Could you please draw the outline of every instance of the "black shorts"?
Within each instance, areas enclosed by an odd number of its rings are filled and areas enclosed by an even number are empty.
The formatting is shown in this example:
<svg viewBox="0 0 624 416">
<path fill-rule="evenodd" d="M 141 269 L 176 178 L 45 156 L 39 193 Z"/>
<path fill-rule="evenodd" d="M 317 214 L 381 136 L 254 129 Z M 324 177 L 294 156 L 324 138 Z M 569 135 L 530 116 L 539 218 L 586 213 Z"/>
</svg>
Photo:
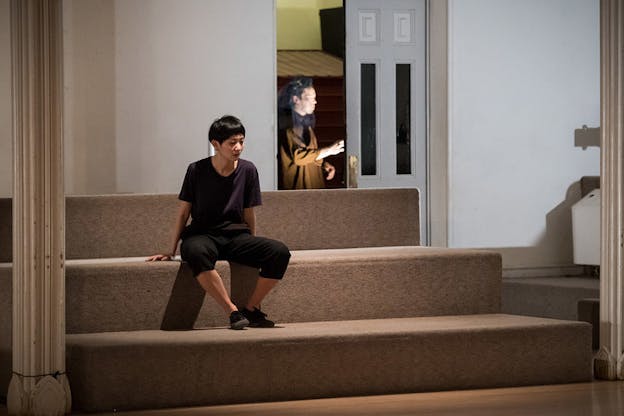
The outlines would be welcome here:
<svg viewBox="0 0 624 416">
<path fill-rule="evenodd" d="M 181 246 L 181 258 L 189 264 L 195 276 L 205 271 L 214 270 L 217 260 L 225 260 L 260 269 L 259 275 L 265 278 L 280 279 L 284 276 L 291 255 L 287 246 L 279 241 L 263 237 L 254 236 L 247 232 L 237 232 L 217 235 L 204 234 L 191 236 L 183 240 Z"/>
</svg>

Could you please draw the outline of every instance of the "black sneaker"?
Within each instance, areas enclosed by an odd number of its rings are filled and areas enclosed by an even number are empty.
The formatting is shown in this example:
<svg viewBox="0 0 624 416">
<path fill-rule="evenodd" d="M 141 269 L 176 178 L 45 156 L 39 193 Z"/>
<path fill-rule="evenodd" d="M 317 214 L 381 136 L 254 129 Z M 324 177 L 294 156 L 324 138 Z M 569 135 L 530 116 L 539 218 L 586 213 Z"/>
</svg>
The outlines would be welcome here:
<svg viewBox="0 0 624 416">
<path fill-rule="evenodd" d="M 255 307 L 253 311 L 248 310 L 246 307 L 240 310 L 244 316 L 249 322 L 249 327 L 264 328 L 271 328 L 275 326 L 275 323 L 272 321 L 265 318 L 268 316 L 259 309 Z"/>
<path fill-rule="evenodd" d="M 233 311 L 230 315 L 230 328 L 235 330 L 239 330 L 244 328 L 250 324 L 249 320 L 239 311 Z"/>
</svg>

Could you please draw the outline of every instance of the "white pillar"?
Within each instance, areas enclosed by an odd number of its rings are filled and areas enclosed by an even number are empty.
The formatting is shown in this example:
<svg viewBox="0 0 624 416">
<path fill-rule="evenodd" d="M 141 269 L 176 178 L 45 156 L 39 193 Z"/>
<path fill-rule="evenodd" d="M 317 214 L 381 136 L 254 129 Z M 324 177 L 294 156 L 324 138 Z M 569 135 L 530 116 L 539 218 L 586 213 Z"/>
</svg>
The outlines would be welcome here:
<svg viewBox="0 0 624 416">
<path fill-rule="evenodd" d="M 14 172 L 13 204 L 13 373 L 7 396 L 9 414 L 40 415 L 61 415 L 70 411 L 71 397 L 65 366 L 64 204 L 62 131 L 62 0 L 11 0 L 12 85 L 13 89 L 13 150 Z"/>
<path fill-rule="evenodd" d="M 601 235 L 600 342 L 601 348 L 595 359 L 595 374 L 597 378 L 613 380 L 624 379 L 623 359 L 624 341 L 624 201 L 624 142 L 624 0 L 601 0 L 601 124 Z"/>
</svg>

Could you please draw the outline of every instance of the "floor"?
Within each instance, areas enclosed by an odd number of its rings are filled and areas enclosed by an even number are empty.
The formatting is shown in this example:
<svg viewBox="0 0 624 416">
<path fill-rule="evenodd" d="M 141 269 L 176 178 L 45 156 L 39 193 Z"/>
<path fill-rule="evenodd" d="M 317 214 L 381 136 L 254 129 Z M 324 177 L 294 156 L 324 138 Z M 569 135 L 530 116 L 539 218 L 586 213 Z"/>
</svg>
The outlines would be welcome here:
<svg viewBox="0 0 624 416">
<path fill-rule="evenodd" d="M 150 415 L 193 416 L 197 415 L 250 416 L 290 416 L 301 415 L 348 416 L 352 415 L 365 416 L 381 415 L 385 416 L 424 415 L 482 416 L 486 415 L 509 416 L 530 415 L 534 416 L 553 415 L 569 416 L 614 415 L 624 415 L 624 381 L 618 382 L 599 382 L 563 385 L 464 391 L 426 393 L 349 398 L 343 398 L 287 402 L 221 406 L 172 410 L 132 412 L 119 412 L 115 415 L 137 416 Z"/>
<path fill-rule="evenodd" d="M 198 415 L 215 416 L 295 416 L 299 415 L 312 416 L 319 415 L 330 416 L 392 416 L 423 415 L 484 416 L 488 415 L 505 416 L 529 415 L 534 416 L 557 415 L 563 416 L 624 415 L 624 381 L 617 382 L 598 382 L 578 384 L 464 391 L 426 393 L 301 401 L 190 408 L 175 410 L 170 409 L 159 411 L 119 412 L 114 415 L 138 416 L 149 415 L 194 416 Z"/>
<path fill-rule="evenodd" d="M 105 415 L 130 416 L 164 415 L 173 416 L 315 416 L 406 416 L 410 415 L 429 416 L 491 416 L 611 416 L 624 415 L 624 381 L 611 382 L 603 381 L 589 383 L 477 390 L 343 398 L 205 407 L 112 413 Z M 6 407 L 0 407 L 0 415 L 6 415 Z"/>
</svg>

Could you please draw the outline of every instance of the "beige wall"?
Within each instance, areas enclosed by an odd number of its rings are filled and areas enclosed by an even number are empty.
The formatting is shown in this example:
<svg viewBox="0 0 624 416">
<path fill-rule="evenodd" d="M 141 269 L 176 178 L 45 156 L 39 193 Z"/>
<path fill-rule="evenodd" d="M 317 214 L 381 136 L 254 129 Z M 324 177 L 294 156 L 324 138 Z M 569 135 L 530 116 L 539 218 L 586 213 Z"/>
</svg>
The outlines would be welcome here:
<svg viewBox="0 0 624 416">
<path fill-rule="evenodd" d="M 224 113 L 235 113 L 243 119 L 248 130 L 246 156 L 258 165 L 263 189 L 275 189 L 275 139 L 274 134 L 275 68 L 274 5 L 283 2 L 270 0 L 187 0 L 182 3 L 172 0 L 65 0 L 65 106 L 66 190 L 68 194 L 96 194 L 112 192 L 177 192 L 187 164 L 206 155 L 208 151 L 206 133 L 211 120 Z M 462 241 L 465 236 L 482 238 L 488 226 L 480 226 L 477 233 L 464 230 L 458 222 L 462 215 L 472 215 L 470 225 L 476 218 L 472 210 L 463 208 L 461 196 L 471 189 L 455 177 L 451 185 L 453 203 L 450 218 L 454 234 L 452 244 L 463 246 L 505 247 L 505 265 L 519 268 L 569 264 L 571 247 L 569 214 L 570 202 L 578 198 L 575 184 L 580 176 L 597 173 L 596 149 L 581 150 L 576 148 L 563 160 L 555 153 L 541 163 L 515 170 L 525 175 L 546 167 L 538 182 L 522 180 L 522 185 L 542 184 L 560 176 L 562 169 L 552 170 L 555 162 L 572 161 L 581 168 L 568 171 L 571 176 L 557 179 L 556 186 L 538 187 L 544 195 L 527 197 L 521 205 L 499 197 L 495 200 L 504 203 L 509 224 L 516 225 L 520 216 L 531 210 L 537 220 L 525 224 L 526 229 L 534 223 L 546 230 L 528 243 L 508 231 L 510 242 Z M 477 105 L 475 98 L 488 97 L 481 92 L 467 95 L 470 104 L 452 110 L 451 170 L 457 176 L 463 166 L 460 157 L 475 165 L 489 157 L 496 160 L 507 153 L 479 141 L 492 121 L 490 108 Z M 10 59 L 0 59 L 0 196 L 10 195 L 12 186 L 11 170 Z M 547 135 L 572 144 L 572 130 L 584 123 L 595 124 L 598 106 L 593 104 L 597 88 L 585 77 L 563 91 L 570 93 L 585 88 L 584 100 L 594 96 L 566 127 L 564 135 Z M 9 0 L 0 0 L 0 55 L 9 57 Z M 451 70 L 463 77 L 490 74 L 461 66 L 463 54 L 475 54 L 475 46 L 449 52 L 455 65 Z M 499 171 L 495 178 L 490 175 L 477 176 L 470 184 L 480 188 L 471 197 L 481 201 L 491 179 L 507 187 Z M 525 135 L 510 143 L 524 151 L 542 155 L 547 146 L 536 141 L 528 148 Z M 531 123 L 517 123 L 517 112 L 510 118 L 495 121 L 516 126 L 510 132 L 533 128 Z M 453 83 L 451 103 L 459 103 L 458 87 L 483 86 L 482 82 Z M 449 33 L 462 33 L 461 19 L 454 8 L 454 19 Z M 570 114 L 570 101 L 553 107 L 563 115 Z M 467 8 L 477 22 L 483 19 L 481 11 Z M 485 114 L 488 119 L 477 124 L 471 113 Z M 475 124 L 481 129 L 472 135 L 464 123 Z M 530 87 L 540 78 L 539 73 L 522 84 Z M 518 44 L 531 45 L 524 37 L 518 37 Z M 462 36 L 457 41 L 474 40 L 474 36 Z M 497 215 L 488 215 L 488 225 L 497 219 Z M 232 16 L 236 16 L 236 31 L 232 30 Z M 530 16 L 537 4 L 526 7 Z M 595 50 L 586 45 L 589 57 Z M 490 36 L 486 46 L 497 40 Z M 493 129 L 508 132 L 507 127 Z M 560 70 L 554 80 L 561 79 Z M 574 49 L 569 56 L 578 56 Z M 452 2 L 462 7 L 466 3 Z M 542 12 L 538 16 L 551 16 Z"/>
<path fill-rule="evenodd" d="M 207 131 L 211 122 L 220 115 L 233 114 L 241 117 L 247 129 L 245 157 L 257 164 L 263 189 L 275 189 L 275 143 L 274 124 L 275 80 L 274 2 L 270 0 L 232 0 L 225 2 L 216 0 L 64 0 L 65 34 L 65 92 L 66 193 L 71 194 L 178 192 L 188 163 L 208 155 Z"/>
<path fill-rule="evenodd" d="M 115 55 L 115 3 L 110 0 L 65 0 L 63 4 L 64 19 L 64 64 L 65 100 L 64 106 L 65 164 L 65 186 L 67 194 L 104 193 L 116 193 L 116 158 Z"/>
<path fill-rule="evenodd" d="M 449 162 L 448 225 L 449 245 L 455 247 L 487 247 L 502 248 L 505 267 L 568 266 L 573 260 L 571 206 L 580 199 L 579 179 L 584 176 L 598 176 L 600 171 L 600 149 L 596 147 L 582 148 L 574 146 L 574 131 L 585 125 L 596 128 L 600 123 L 600 61 L 599 0 L 551 0 L 547 1 L 481 0 L 478 8 L 473 1 L 451 0 L 449 4 L 449 136 Z"/>
<path fill-rule="evenodd" d="M 12 148 L 11 93 L 11 63 L 10 40 L 10 29 L 9 0 L 0 0 L 0 197 L 12 196 Z"/>
<path fill-rule="evenodd" d="M 320 50 L 322 47 L 320 25 L 319 10 L 326 8 L 342 7 L 342 0 L 277 0 L 276 4 L 277 8 L 276 12 L 277 22 L 277 50 Z"/>
</svg>

